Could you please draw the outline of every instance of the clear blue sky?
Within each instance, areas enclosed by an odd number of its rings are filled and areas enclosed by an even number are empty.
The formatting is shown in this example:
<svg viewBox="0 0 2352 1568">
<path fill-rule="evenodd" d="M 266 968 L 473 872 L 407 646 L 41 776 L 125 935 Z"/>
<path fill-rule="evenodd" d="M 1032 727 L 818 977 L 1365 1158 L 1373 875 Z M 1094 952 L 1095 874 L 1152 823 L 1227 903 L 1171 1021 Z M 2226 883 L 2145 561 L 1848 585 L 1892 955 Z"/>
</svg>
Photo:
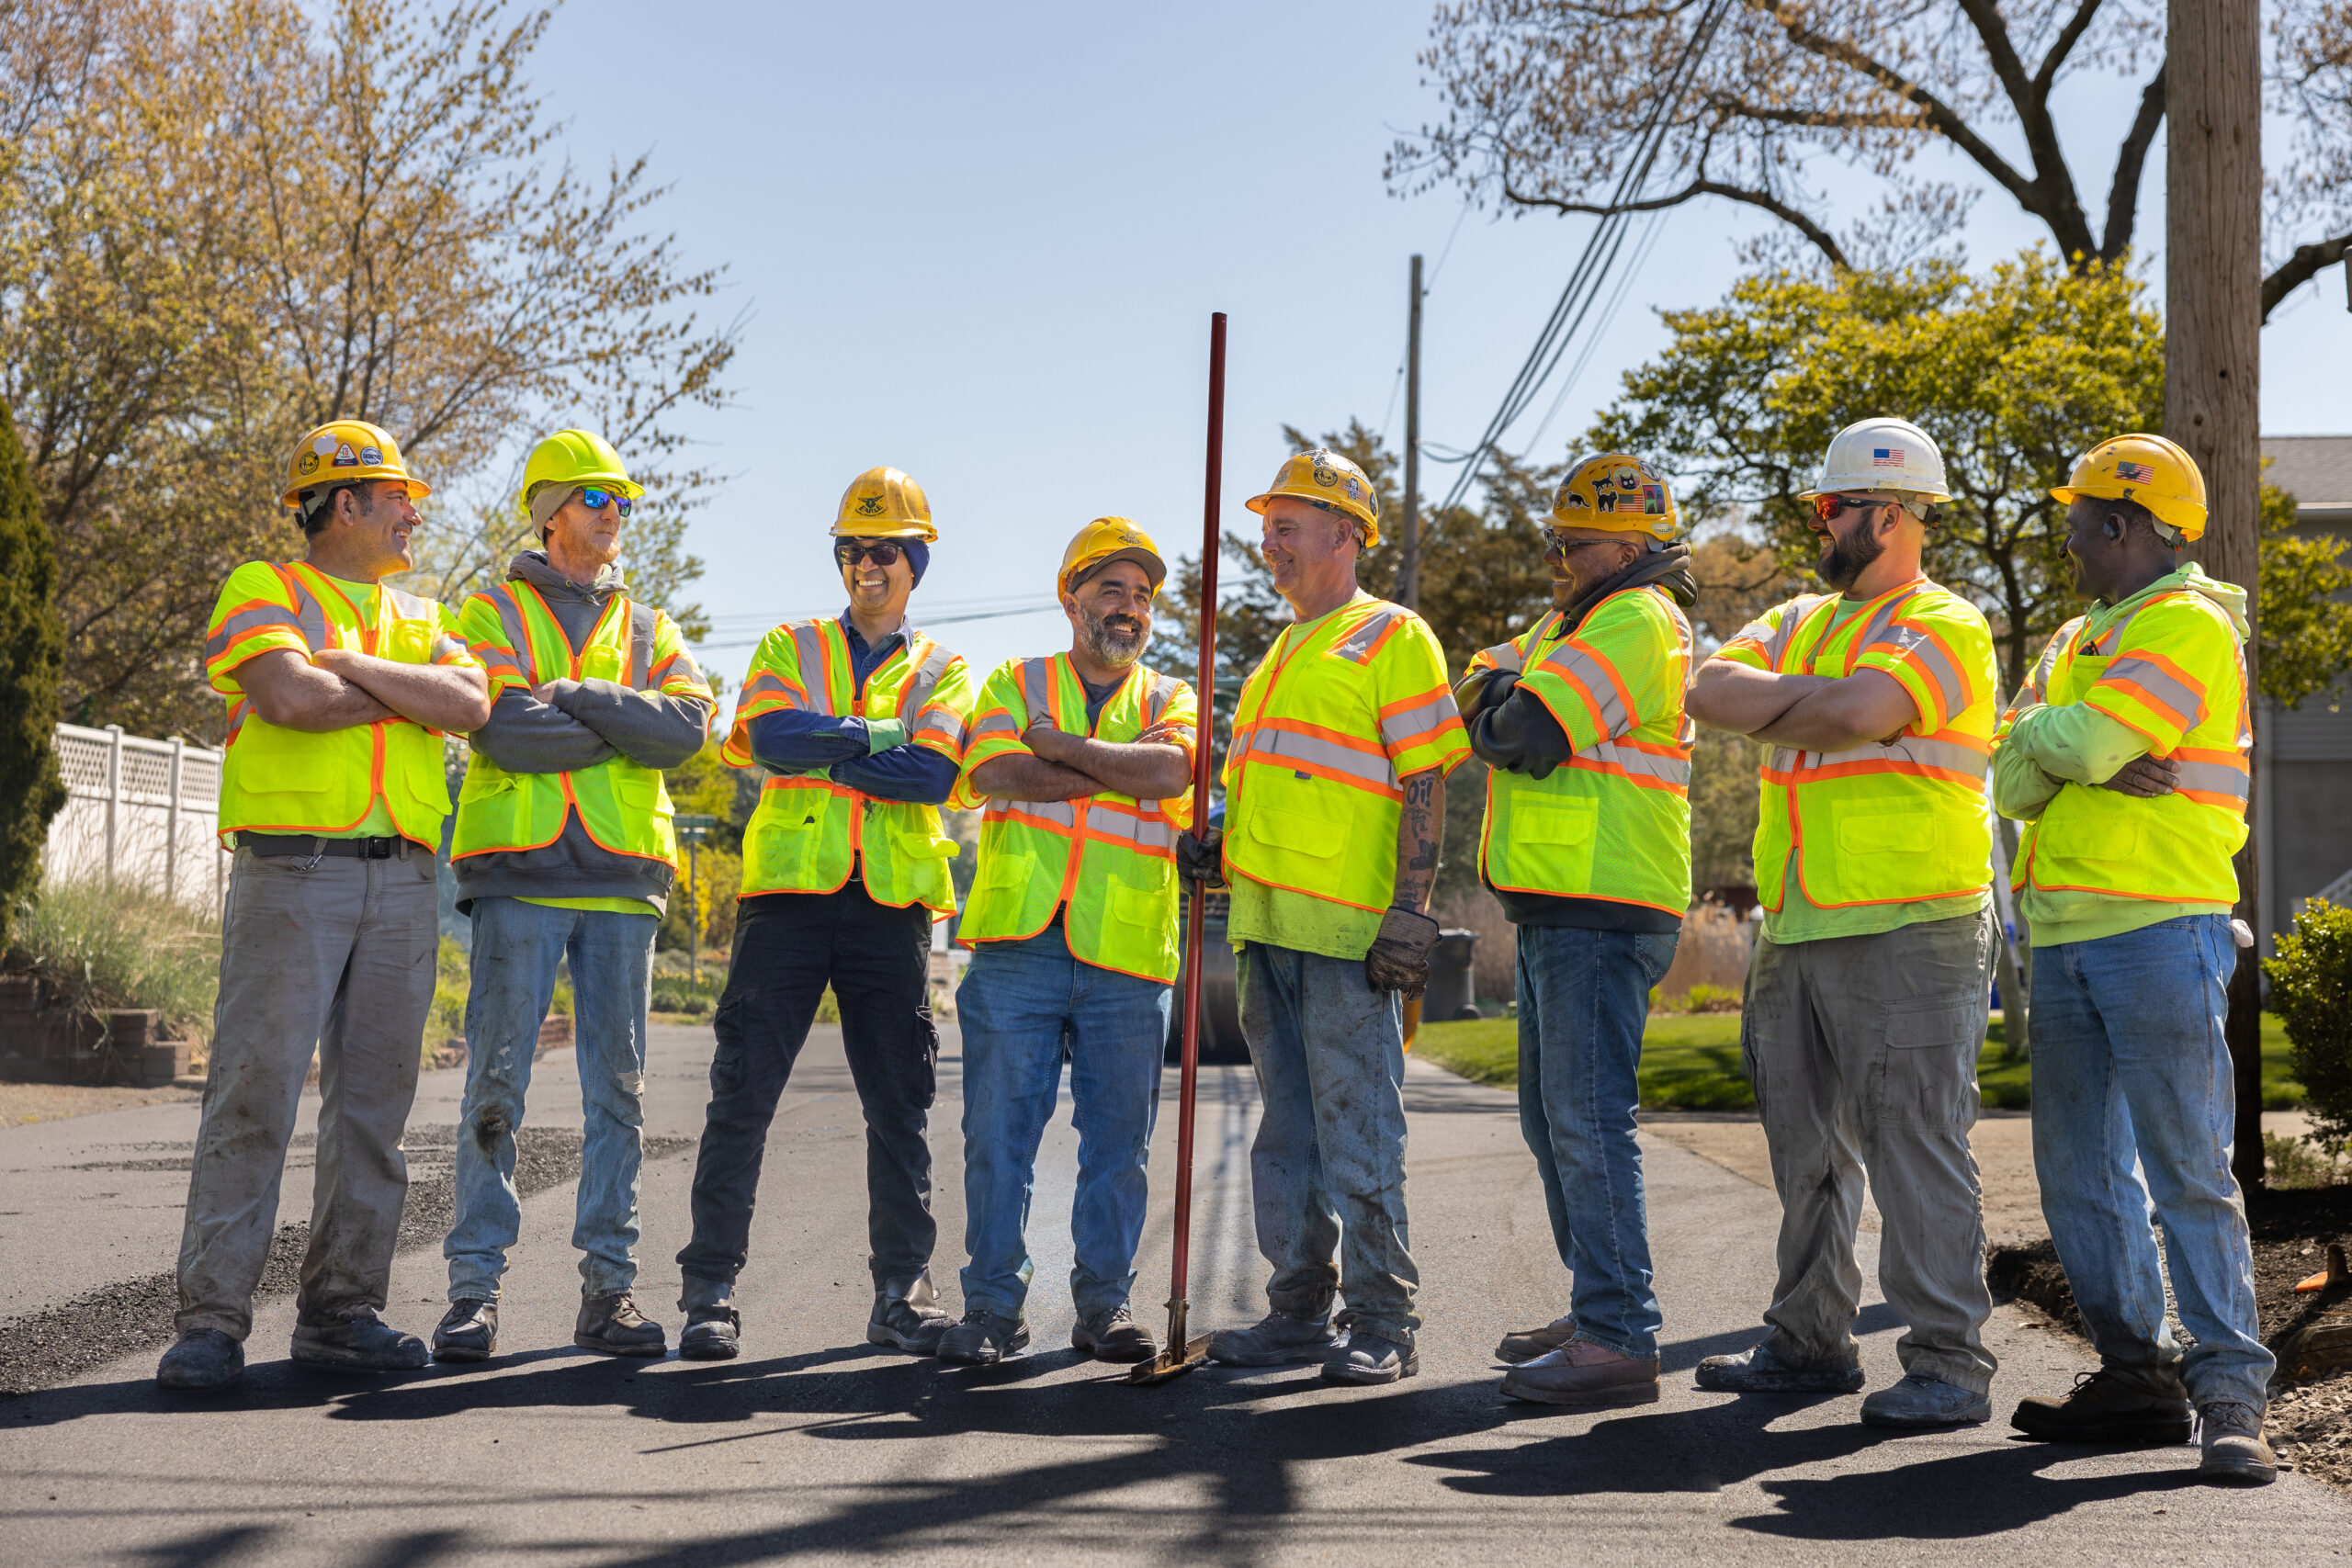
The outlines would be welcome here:
<svg viewBox="0 0 2352 1568">
<path fill-rule="evenodd" d="M 1492 411 L 1584 243 L 1586 220 L 1467 218 L 1450 192 L 1395 200 L 1380 178 L 1383 151 L 1435 110 L 1416 64 L 1431 0 L 1137 6 L 573 2 L 560 13 L 534 73 L 582 164 L 648 150 L 676 192 L 657 209 L 692 265 L 729 267 L 727 310 L 752 310 L 734 372 L 740 406 L 695 424 L 732 481 L 691 538 L 708 568 L 699 596 L 720 624 L 707 660 L 733 682 L 760 626 L 840 605 L 825 531 L 848 479 L 875 463 L 905 468 L 927 487 L 942 535 L 916 615 L 1042 603 L 1067 540 L 1090 517 L 1123 513 L 1152 531 L 1170 556 L 1199 547 L 1207 314 L 1231 314 L 1226 493 L 1228 527 L 1283 457 L 1282 423 L 1318 434 L 1357 415 L 1399 444 L 1408 256 L 1451 250 L 1425 308 L 1424 438 L 1466 446 Z M 1629 367 L 1663 344 L 1655 310 L 1715 300 L 1738 272 L 1733 246 L 1755 221 L 1717 203 L 1675 213 L 1537 455 L 1560 458 Z M 2264 426 L 2274 432 L 2352 431 L 2352 317 L 2334 269 L 2276 315 L 2265 339 Z M 2086 192 L 2102 193 L 2135 89 L 2091 86 L 2070 99 L 2069 145 Z M 937 626 L 977 666 L 1067 645 L 1065 623 L 1053 612 Z M 1979 264 L 2030 243 L 2037 228 L 1989 196 L 1967 236 Z M 2143 243 L 2163 234 L 2160 148 L 2143 196 Z"/>
</svg>

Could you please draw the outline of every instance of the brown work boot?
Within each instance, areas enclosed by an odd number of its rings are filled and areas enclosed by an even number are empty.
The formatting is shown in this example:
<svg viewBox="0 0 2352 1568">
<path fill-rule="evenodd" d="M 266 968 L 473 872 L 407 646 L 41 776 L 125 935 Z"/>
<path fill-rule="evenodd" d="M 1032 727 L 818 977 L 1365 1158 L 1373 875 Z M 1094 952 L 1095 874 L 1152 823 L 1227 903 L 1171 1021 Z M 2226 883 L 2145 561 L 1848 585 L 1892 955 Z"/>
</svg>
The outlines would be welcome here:
<svg viewBox="0 0 2352 1568">
<path fill-rule="evenodd" d="M 2275 1481 L 2277 1473 L 2277 1458 L 2263 1438 L 2264 1412 L 2249 1404 L 2233 1401 L 2217 1401 L 2199 1406 L 2202 1456 L 2197 1473 L 2200 1480 L 2233 1485 L 2262 1485 Z"/>
<path fill-rule="evenodd" d="M 666 1335 L 661 1325 L 645 1317 L 628 1292 L 615 1294 L 583 1298 L 575 1325 L 574 1345 L 597 1352 L 628 1358 L 660 1358 L 666 1353 Z"/>
<path fill-rule="evenodd" d="M 1116 1363 L 1137 1363 L 1151 1360 L 1159 1352 L 1152 1331 L 1135 1321 L 1128 1307 L 1123 1304 L 1090 1319 L 1082 1319 L 1073 1327 L 1072 1348 L 1099 1360 Z"/>
<path fill-rule="evenodd" d="M 2177 1378 L 2152 1380 L 2146 1373 L 2136 1377 L 2105 1368 L 2078 1375 L 2074 1388 L 2063 1398 L 2030 1397 L 2019 1402 L 2010 1424 L 2027 1438 L 2040 1440 L 2157 1446 L 2187 1443 L 2190 1433 L 2190 1404 Z M 2167 1394 L 2149 1392 L 2148 1381 L 2169 1382 L 2173 1392 Z"/>
<path fill-rule="evenodd" d="M 1504 1395 L 1523 1401 L 1559 1405 L 1594 1407 L 1655 1403 L 1659 1397 L 1659 1362 L 1656 1357 L 1632 1358 L 1572 1336 L 1559 1347 L 1512 1369 L 1499 1385 Z"/>
<path fill-rule="evenodd" d="M 1512 1366 L 1522 1365 L 1562 1348 L 1576 1337 L 1572 1318 L 1563 1316 L 1542 1327 L 1508 1333 L 1494 1352 L 1498 1360 Z"/>
</svg>

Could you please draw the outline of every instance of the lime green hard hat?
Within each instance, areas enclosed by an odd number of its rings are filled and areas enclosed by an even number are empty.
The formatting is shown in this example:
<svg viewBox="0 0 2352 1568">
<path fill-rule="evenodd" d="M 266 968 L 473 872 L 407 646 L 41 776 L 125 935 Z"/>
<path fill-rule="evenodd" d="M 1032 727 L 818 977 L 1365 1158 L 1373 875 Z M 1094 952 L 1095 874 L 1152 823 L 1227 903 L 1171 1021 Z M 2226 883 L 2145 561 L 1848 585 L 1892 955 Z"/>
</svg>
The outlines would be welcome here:
<svg viewBox="0 0 2352 1568">
<path fill-rule="evenodd" d="M 530 454 L 516 504 L 517 513 L 527 521 L 530 517 L 529 498 L 542 484 L 555 483 L 570 487 L 595 485 L 610 489 L 631 501 L 642 495 L 643 488 L 629 478 L 616 450 L 598 434 L 578 429 L 566 429 L 541 440 Z"/>
</svg>

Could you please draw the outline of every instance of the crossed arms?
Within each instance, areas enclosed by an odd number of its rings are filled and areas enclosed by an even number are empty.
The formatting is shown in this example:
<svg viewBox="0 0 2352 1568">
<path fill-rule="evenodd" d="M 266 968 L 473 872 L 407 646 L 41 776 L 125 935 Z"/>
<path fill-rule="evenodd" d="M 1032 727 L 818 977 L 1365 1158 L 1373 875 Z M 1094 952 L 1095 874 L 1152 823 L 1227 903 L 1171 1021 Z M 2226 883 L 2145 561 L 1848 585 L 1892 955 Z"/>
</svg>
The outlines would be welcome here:
<svg viewBox="0 0 2352 1568">
<path fill-rule="evenodd" d="M 304 732 L 324 733 L 399 717 L 443 732 L 467 734 L 481 728 L 492 712 L 484 672 L 479 668 L 395 662 L 344 649 L 329 649 L 309 657 L 289 649 L 274 649 L 257 654 L 236 668 L 236 677 L 257 715 L 271 725 Z"/>
<path fill-rule="evenodd" d="M 976 792 L 996 798 L 1047 802 L 1082 798 L 1108 792 L 1146 801 L 1180 797 L 1191 784 L 1192 764 L 1187 750 L 1175 738 L 1190 733 L 1190 727 L 1162 723 L 1145 729 L 1131 742 L 1116 743 L 1056 730 L 1048 716 L 1041 716 L 1023 732 L 1023 740 L 1033 754 L 1009 753 L 989 759 L 974 769 L 970 780 Z"/>
<path fill-rule="evenodd" d="M 1781 746 L 1819 752 L 1841 751 L 1871 742 L 1889 742 L 1919 718 L 1918 705 L 1894 677 L 1871 668 L 1842 678 L 1767 672 L 1720 657 L 1703 662 L 1694 676 L 1686 701 L 1686 711 L 1696 723 Z"/>
</svg>

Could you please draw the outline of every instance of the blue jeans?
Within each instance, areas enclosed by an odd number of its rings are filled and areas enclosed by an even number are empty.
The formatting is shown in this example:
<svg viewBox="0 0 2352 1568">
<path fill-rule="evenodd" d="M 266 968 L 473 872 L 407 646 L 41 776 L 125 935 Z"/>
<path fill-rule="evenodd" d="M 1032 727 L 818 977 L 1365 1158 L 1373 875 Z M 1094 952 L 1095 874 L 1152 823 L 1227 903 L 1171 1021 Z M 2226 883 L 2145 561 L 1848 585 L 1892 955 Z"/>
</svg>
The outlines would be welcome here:
<svg viewBox="0 0 2352 1568">
<path fill-rule="evenodd" d="M 1072 1295 L 1081 1322 L 1127 1303 L 1148 1200 L 1147 1168 L 1169 1028 L 1171 986 L 1082 963 L 1070 954 L 1059 919 L 1035 937 L 979 943 L 956 996 L 963 1055 L 967 1266 L 960 1272 L 965 1306 L 1015 1319 L 1022 1318 L 1034 1266 L 1025 1243 L 1036 1150 L 1056 1107 L 1064 1059 L 1069 1062 L 1074 1125 L 1080 1139 L 1072 1224 Z"/>
<path fill-rule="evenodd" d="M 2235 1111 L 2232 1066 L 2223 1034 L 2227 987 L 2238 958 L 2226 916 L 2181 917 L 2113 937 L 2035 950 L 2032 998 L 2033 1146 L 2044 1214 L 2091 1339 L 2105 1364 L 2154 1389 L 2180 1377 L 2198 1404 L 2232 1399 L 2262 1410 L 2275 1359 L 2260 1341 L 2244 1201 L 2229 1166 Z M 2167 1265 L 2181 1319 L 2197 1342 L 2184 1358 L 2165 1322 L 2163 1269 Z M 2151 1204 L 2166 1240 L 2161 1259 L 2150 1222 Z"/>
<path fill-rule="evenodd" d="M 1252 1192 L 1259 1247 L 1273 1269 L 1266 1293 L 1275 1311 L 1313 1318 L 1328 1312 L 1336 1288 L 1344 1293 L 1350 1327 L 1408 1347 L 1421 1321 L 1412 1305 L 1419 1276 L 1410 1253 L 1405 1188 L 1406 1121 L 1400 1090 L 1404 1070 L 1400 998 L 1370 988 L 1362 960 L 1342 960 L 1250 941 L 1242 947 L 1238 968 L 1242 1027 L 1260 1087 L 1263 1111 L 1251 1152 Z"/>
<path fill-rule="evenodd" d="M 1520 1114 L 1522 1133 L 1536 1160 L 1558 1255 L 1573 1274 L 1570 1317 L 1579 1337 L 1625 1357 L 1655 1358 L 1660 1314 L 1652 1282 L 1641 1156 L 1636 1138 L 1637 1072 L 1651 990 L 1671 964 L 1679 934 L 1643 934 L 1570 928 L 1521 927 L 1517 938 Z"/>
<path fill-rule="evenodd" d="M 627 1292 L 634 1284 L 650 961 L 657 916 L 548 908 L 509 897 L 489 897 L 472 902 L 471 984 L 467 1006 L 468 1074 L 455 1159 L 455 1221 L 445 1244 L 452 1300 L 495 1300 L 521 1218 L 514 1182 L 515 1129 L 521 1125 L 540 1023 L 548 1014 L 560 963 L 568 953 L 574 993 L 575 1043 L 585 1120 L 573 1245 L 581 1250 L 584 1296 Z"/>
</svg>

